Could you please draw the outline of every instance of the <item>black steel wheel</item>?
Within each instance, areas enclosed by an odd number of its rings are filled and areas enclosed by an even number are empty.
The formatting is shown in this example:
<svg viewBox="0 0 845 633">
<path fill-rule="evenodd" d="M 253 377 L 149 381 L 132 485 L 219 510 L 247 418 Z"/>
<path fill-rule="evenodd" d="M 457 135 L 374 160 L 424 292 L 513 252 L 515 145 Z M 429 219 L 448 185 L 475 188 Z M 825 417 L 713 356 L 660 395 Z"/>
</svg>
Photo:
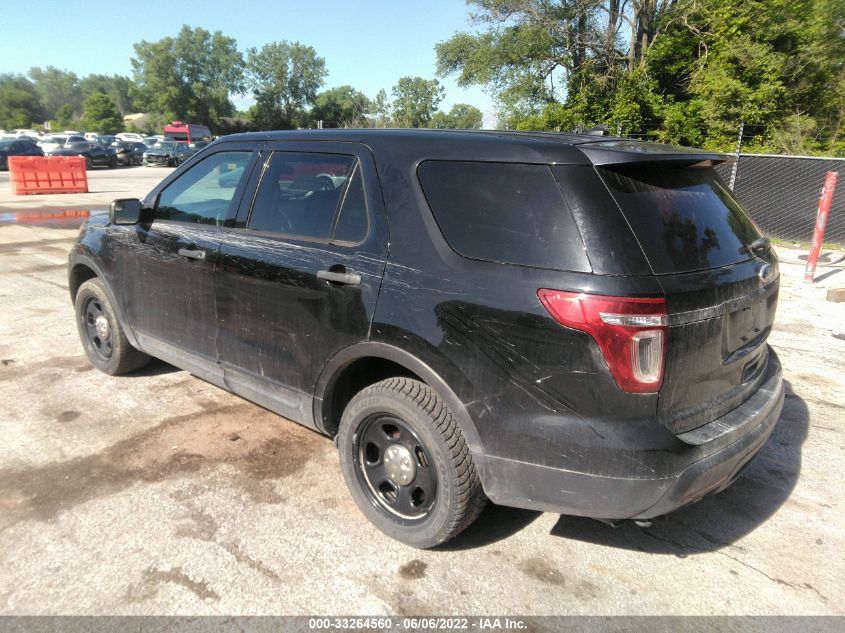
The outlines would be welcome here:
<svg viewBox="0 0 845 633">
<path fill-rule="evenodd" d="M 149 362 L 149 356 L 134 348 L 128 341 L 106 291 L 100 280 L 95 278 L 87 281 L 80 286 L 77 292 L 74 304 L 79 335 L 85 352 L 92 364 L 105 373 L 111 375 L 119 375 L 139 369 Z"/>
<path fill-rule="evenodd" d="M 111 334 L 114 328 L 104 310 L 101 301 L 95 296 L 88 296 L 85 301 L 82 310 L 82 322 L 89 347 L 102 359 L 107 361 L 112 357 L 113 345 Z"/>
<path fill-rule="evenodd" d="M 436 502 L 437 488 L 437 474 L 433 467 L 431 452 L 410 425 L 397 417 L 389 415 L 373 415 L 365 422 L 355 439 L 354 458 L 359 481 L 375 506 L 388 514 L 407 520 L 422 519 L 430 512 Z"/>
<path fill-rule="evenodd" d="M 395 377 L 374 384 L 357 393 L 346 406 L 341 420 L 337 441 L 343 475 L 354 501 L 365 516 L 384 533 L 413 547 L 429 548 L 450 540 L 474 521 L 485 505 L 486 499 L 468 447 L 455 417 L 436 392 L 427 385 L 411 378 Z"/>
</svg>

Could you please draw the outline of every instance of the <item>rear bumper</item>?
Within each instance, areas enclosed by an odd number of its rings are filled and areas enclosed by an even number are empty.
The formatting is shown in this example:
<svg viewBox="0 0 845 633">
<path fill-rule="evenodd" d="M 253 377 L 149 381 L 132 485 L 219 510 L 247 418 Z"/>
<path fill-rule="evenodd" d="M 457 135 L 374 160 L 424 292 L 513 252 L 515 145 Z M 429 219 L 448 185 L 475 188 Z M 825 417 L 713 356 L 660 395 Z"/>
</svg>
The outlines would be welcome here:
<svg viewBox="0 0 845 633">
<path fill-rule="evenodd" d="M 728 487 L 763 446 L 779 420 L 784 398 L 781 366 L 772 352 L 766 379 L 755 394 L 741 406 L 708 425 L 686 441 L 678 440 L 673 451 L 673 469 L 662 473 L 659 451 L 642 450 L 640 463 L 653 473 L 651 477 L 608 475 L 581 472 L 488 455 L 475 456 L 485 490 L 491 500 L 501 505 L 613 520 L 633 518 L 646 519 L 665 514 Z M 604 451 L 601 460 L 613 459 Z"/>
</svg>

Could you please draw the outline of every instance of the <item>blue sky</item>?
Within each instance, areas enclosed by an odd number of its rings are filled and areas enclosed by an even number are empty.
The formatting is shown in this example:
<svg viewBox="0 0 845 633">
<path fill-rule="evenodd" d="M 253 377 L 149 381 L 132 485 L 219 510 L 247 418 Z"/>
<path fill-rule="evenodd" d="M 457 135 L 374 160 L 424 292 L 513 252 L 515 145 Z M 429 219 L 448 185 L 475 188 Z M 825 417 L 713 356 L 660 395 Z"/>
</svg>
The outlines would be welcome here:
<svg viewBox="0 0 845 633">
<path fill-rule="evenodd" d="M 50 65 L 70 70 L 81 76 L 94 73 L 131 75 L 132 44 L 141 40 L 153 41 L 178 32 L 182 24 L 220 31 L 236 39 L 240 50 L 284 39 L 312 45 L 326 61 L 328 72 L 325 88 L 349 83 L 372 98 L 381 87 L 389 91 L 401 76 L 417 75 L 433 79 L 435 70 L 434 44 L 448 38 L 457 31 L 470 29 L 468 8 L 462 0 L 391 1 L 385 0 L 322 0 L 318 2 L 253 0 L 142 0 L 136 2 L 89 0 L 33 0 L 28 2 L 4 0 L 0 18 L 3 44 L 0 48 L 0 71 L 26 74 L 30 67 Z M 485 112 L 485 124 L 492 122 L 493 100 L 478 87 L 462 89 L 449 77 L 441 80 L 447 91 L 441 110 L 457 103 L 470 103 Z M 243 100 L 234 100 L 240 108 Z"/>
</svg>

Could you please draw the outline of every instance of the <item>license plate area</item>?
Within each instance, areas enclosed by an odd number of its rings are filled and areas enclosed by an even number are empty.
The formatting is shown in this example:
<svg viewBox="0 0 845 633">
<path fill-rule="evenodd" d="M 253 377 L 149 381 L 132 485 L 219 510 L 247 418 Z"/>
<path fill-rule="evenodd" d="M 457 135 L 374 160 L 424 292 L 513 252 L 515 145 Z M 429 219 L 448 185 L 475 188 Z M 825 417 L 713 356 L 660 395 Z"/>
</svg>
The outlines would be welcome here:
<svg viewBox="0 0 845 633">
<path fill-rule="evenodd" d="M 764 299 L 730 312 L 725 317 L 725 327 L 723 328 L 722 355 L 725 363 L 730 363 L 744 357 L 756 349 L 765 339 L 769 329 L 767 303 Z"/>
</svg>

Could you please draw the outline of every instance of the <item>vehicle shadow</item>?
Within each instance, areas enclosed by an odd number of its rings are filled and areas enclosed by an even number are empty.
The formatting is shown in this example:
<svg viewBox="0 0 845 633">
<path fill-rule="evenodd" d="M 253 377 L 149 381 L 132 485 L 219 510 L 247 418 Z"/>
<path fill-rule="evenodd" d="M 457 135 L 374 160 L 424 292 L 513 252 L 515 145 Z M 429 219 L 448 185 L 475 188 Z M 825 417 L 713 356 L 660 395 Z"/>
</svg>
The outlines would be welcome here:
<svg viewBox="0 0 845 633">
<path fill-rule="evenodd" d="M 683 557 L 717 550 L 734 543 L 756 529 L 777 512 L 790 496 L 797 483 L 801 468 L 801 448 L 808 434 L 809 411 L 805 402 L 794 393 L 789 382 L 784 380 L 786 396 L 782 415 L 769 439 L 741 477 L 726 490 L 665 516 L 655 519 L 649 528 L 640 528 L 632 522 L 626 522 L 616 527 L 595 520 L 580 517 L 562 516 L 551 531 L 552 535 L 618 548 Z"/>
<path fill-rule="evenodd" d="M 526 527 L 541 515 L 541 512 L 496 505 L 488 502 L 487 506 L 475 522 L 449 542 L 439 546 L 434 550 L 447 551 L 455 551 L 468 550 L 489 545 L 509 537 Z"/>
<path fill-rule="evenodd" d="M 145 367 L 125 375 L 128 377 L 151 377 L 169 374 L 175 372 L 184 371 L 177 367 L 153 357 Z"/>
</svg>

